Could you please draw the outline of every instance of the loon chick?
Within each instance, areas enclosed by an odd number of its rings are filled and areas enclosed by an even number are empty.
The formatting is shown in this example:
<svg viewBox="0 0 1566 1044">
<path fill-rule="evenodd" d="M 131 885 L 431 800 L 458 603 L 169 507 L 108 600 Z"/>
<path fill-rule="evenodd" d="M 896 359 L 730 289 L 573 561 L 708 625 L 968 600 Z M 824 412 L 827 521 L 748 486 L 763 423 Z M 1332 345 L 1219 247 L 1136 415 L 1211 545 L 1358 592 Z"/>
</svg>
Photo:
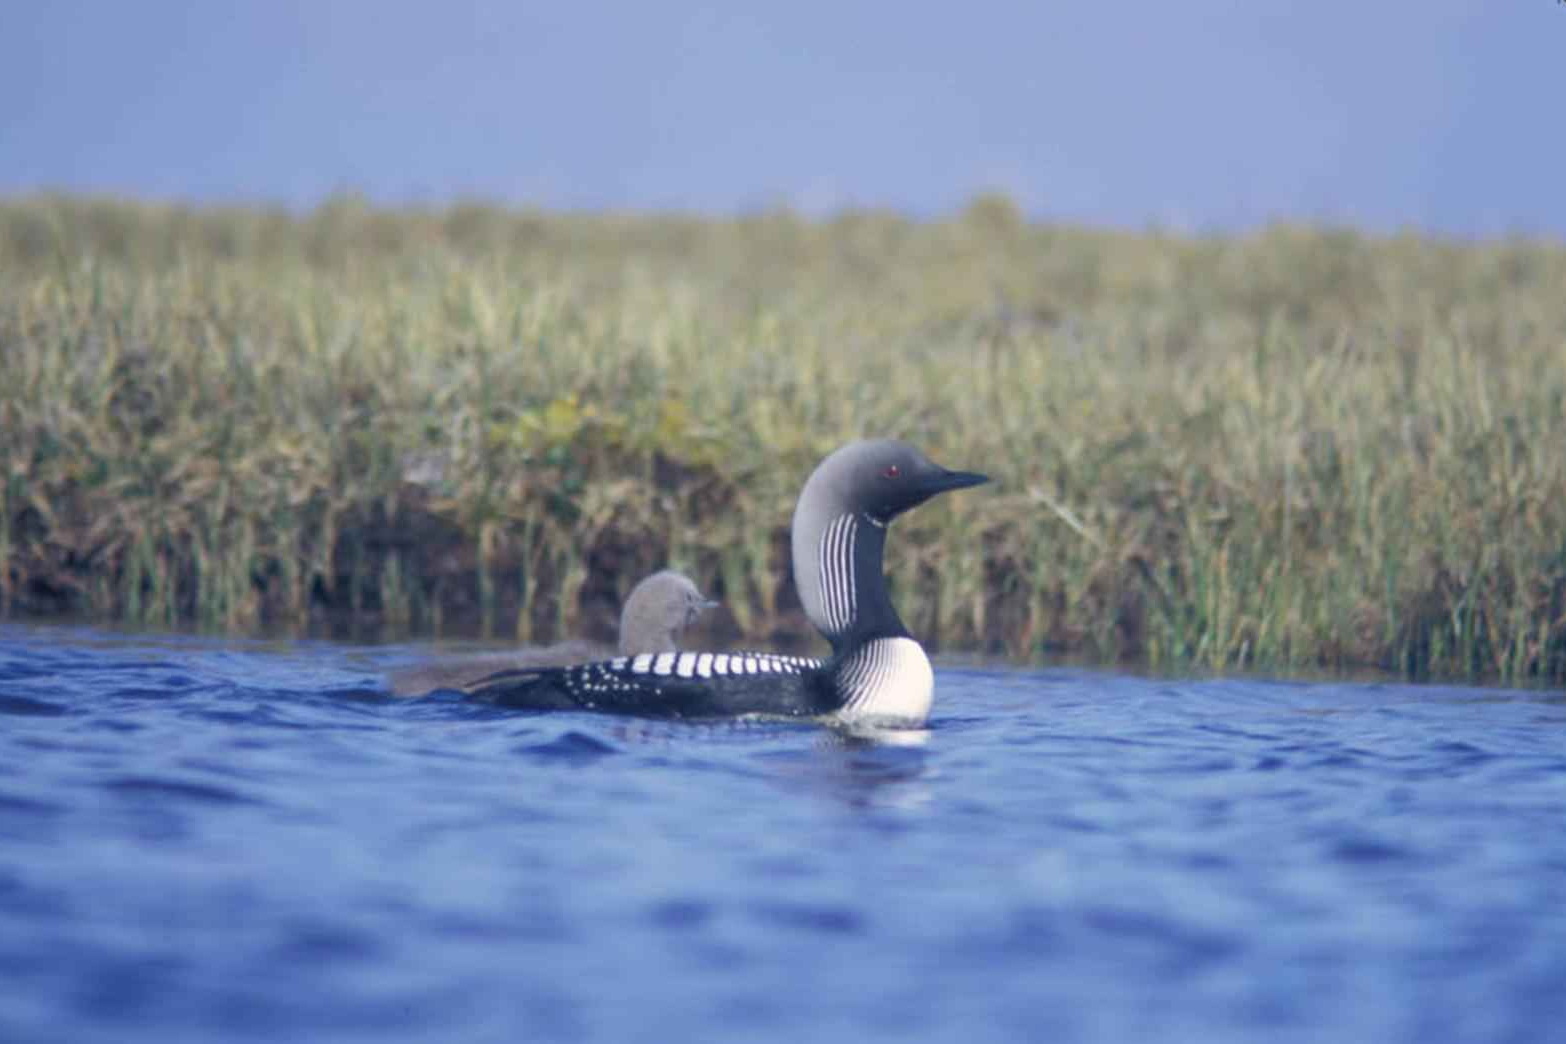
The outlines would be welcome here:
<svg viewBox="0 0 1566 1044">
<path fill-rule="evenodd" d="M 632 589 L 623 606 L 619 622 L 618 651 L 623 657 L 678 650 L 684 630 L 717 603 L 706 598 L 691 579 L 674 570 L 661 570 L 643 579 Z M 616 651 L 599 643 L 577 640 L 507 653 L 481 655 L 412 666 L 393 673 L 389 680 L 393 695 L 413 696 L 444 688 L 458 690 L 495 672 L 528 668 L 563 667 L 611 657 Z"/>
<path fill-rule="evenodd" d="M 526 709 L 575 709 L 678 718 L 759 714 L 922 725 L 933 699 L 933 673 L 926 653 L 901 622 L 885 590 L 882 563 L 887 526 L 891 519 L 941 493 L 987 482 L 983 474 L 942 469 L 909 444 L 894 440 L 867 440 L 847 444 L 826 457 L 808 479 L 796 505 L 792 523 L 792 563 L 801 602 L 810 621 L 832 643 L 833 655 L 825 661 L 767 654 L 647 653 L 556 670 L 516 670 L 497 673 L 466 688 L 471 697 Z"/>
</svg>

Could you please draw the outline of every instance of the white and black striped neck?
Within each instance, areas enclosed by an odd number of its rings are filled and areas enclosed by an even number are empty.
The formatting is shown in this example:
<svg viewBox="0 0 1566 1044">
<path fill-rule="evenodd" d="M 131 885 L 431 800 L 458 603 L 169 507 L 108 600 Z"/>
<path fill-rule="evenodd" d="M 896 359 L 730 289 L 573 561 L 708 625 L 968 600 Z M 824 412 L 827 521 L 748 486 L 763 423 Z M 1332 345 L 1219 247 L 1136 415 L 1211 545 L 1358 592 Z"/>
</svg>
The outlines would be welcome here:
<svg viewBox="0 0 1566 1044">
<path fill-rule="evenodd" d="M 884 439 L 852 442 L 831 453 L 809 476 L 797 502 L 792 523 L 792 561 L 797 589 L 806 614 L 842 657 L 874 639 L 911 637 L 887 597 L 882 562 L 887 526 L 894 518 L 942 492 L 976 485 L 987 480 L 983 475 L 940 468 L 908 443 Z"/>
<path fill-rule="evenodd" d="M 892 606 L 885 585 L 882 565 L 887 524 L 865 513 L 846 512 L 795 521 L 795 553 L 796 579 L 802 605 L 809 619 L 832 644 L 835 652 L 842 654 L 865 642 L 880 638 L 909 637 L 909 632 Z"/>
</svg>

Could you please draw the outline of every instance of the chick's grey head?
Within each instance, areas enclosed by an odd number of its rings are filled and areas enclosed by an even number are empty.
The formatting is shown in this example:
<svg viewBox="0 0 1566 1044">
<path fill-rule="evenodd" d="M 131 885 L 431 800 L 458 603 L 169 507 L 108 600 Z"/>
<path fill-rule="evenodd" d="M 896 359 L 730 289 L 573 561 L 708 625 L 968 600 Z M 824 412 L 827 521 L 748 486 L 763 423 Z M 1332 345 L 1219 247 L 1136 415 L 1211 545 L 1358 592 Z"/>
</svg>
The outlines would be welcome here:
<svg viewBox="0 0 1566 1044">
<path fill-rule="evenodd" d="M 932 462 L 916 448 L 896 439 L 854 441 L 829 454 L 808 478 L 796 504 L 791 535 L 795 579 L 807 617 L 834 642 L 851 633 L 901 633 L 903 629 L 885 596 L 881 573 L 882 533 L 893 518 L 944 492 L 986 483 L 987 476 L 972 472 L 950 470 Z"/>
<path fill-rule="evenodd" d="M 687 576 L 672 570 L 664 570 L 646 577 L 633 588 L 623 607 L 620 620 L 619 651 L 623 655 L 677 651 L 684 630 L 704 612 L 719 604 L 706 598 Z"/>
</svg>

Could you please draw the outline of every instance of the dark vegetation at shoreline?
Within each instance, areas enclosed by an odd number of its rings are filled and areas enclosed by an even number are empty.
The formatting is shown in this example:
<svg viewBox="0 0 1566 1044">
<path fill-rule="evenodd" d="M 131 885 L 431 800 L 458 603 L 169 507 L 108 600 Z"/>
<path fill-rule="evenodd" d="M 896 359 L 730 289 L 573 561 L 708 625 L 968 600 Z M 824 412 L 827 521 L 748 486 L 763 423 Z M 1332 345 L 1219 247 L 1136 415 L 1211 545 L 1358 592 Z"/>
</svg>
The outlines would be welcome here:
<svg viewBox="0 0 1566 1044">
<path fill-rule="evenodd" d="M 811 641 L 788 580 L 786 527 L 800 483 L 823 454 L 852 436 L 900 434 L 948 465 L 990 471 L 993 487 L 936 502 L 900 521 L 887 564 L 906 623 L 934 646 L 996 655 L 1263 669 L 1377 667 L 1419 677 L 1558 681 L 1566 677 L 1566 246 L 1530 241 L 1467 243 L 1290 227 L 1219 238 L 1028 225 L 1005 199 L 984 196 L 950 220 L 919 223 L 872 211 L 812 222 L 780 211 L 741 219 L 549 214 L 472 206 L 392 212 L 342 198 L 308 214 L 45 198 L 0 201 L 0 609 L 249 631 L 345 614 L 395 631 L 478 630 L 530 640 L 609 633 L 620 596 L 646 571 L 673 563 L 724 601 L 745 641 L 793 647 Z"/>
</svg>

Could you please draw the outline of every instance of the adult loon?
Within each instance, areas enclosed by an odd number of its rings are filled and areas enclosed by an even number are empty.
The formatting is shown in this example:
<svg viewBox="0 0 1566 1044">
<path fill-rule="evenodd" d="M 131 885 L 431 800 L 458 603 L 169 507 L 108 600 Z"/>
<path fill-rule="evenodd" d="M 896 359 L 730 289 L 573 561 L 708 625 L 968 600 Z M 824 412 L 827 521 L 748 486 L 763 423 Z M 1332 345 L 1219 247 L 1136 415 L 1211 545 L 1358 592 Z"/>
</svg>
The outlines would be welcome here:
<svg viewBox="0 0 1566 1044">
<path fill-rule="evenodd" d="M 705 598 L 695 583 L 683 574 L 666 568 L 643 579 L 631 591 L 623 606 L 619 622 L 618 651 L 623 656 L 677 651 L 685 629 L 718 603 Z M 594 642 L 577 640 L 505 653 L 463 657 L 415 665 L 392 673 L 388 680 L 393 696 L 417 696 L 439 689 L 459 689 L 497 672 L 529 668 L 560 667 L 603 659 L 614 655 L 616 650 Z"/>
<path fill-rule="evenodd" d="M 933 674 L 927 655 L 899 618 L 886 593 L 882 565 L 886 528 L 893 518 L 941 493 L 984 483 L 988 476 L 938 467 L 910 444 L 894 440 L 866 440 L 847 444 L 826 457 L 809 477 L 796 505 L 792 523 L 792 557 L 795 580 L 806 615 L 831 643 L 833 655 L 823 660 L 754 653 L 724 654 L 685 652 L 647 653 L 562 669 L 503 671 L 467 687 L 470 697 L 527 709 L 578 709 L 656 717 L 697 718 L 755 714 L 922 726 L 933 699 Z"/>
</svg>

